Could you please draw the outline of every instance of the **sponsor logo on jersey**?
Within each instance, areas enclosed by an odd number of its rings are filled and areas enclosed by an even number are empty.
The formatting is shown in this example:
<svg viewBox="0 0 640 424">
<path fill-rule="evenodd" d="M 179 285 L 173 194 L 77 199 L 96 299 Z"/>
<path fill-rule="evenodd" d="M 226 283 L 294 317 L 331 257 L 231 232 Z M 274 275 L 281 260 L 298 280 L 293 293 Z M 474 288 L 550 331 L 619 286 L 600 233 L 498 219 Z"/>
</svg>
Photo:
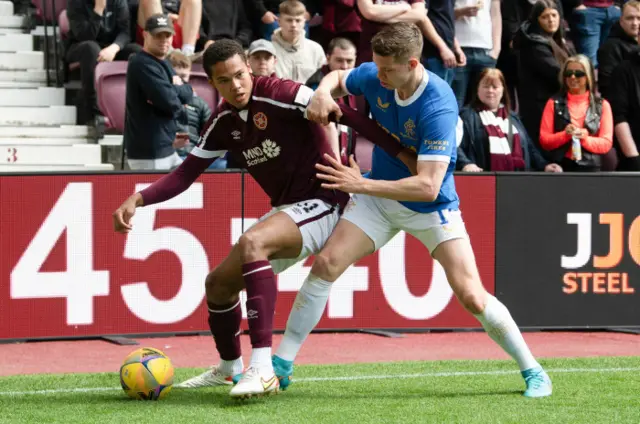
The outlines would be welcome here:
<svg viewBox="0 0 640 424">
<path fill-rule="evenodd" d="M 244 157 L 247 162 L 247 166 L 249 167 L 260 164 L 266 162 L 270 159 L 277 158 L 280 154 L 281 148 L 276 142 L 269 139 L 265 139 L 259 146 L 257 146 L 247 149 L 242 152 Z"/>
<path fill-rule="evenodd" d="M 377 105 L 381 110 L 386 111 L 390 105 L 390 103 L 389 102 L 385 103 L 384 104 L 379 96 L 377 99 Z"/>
</svg>

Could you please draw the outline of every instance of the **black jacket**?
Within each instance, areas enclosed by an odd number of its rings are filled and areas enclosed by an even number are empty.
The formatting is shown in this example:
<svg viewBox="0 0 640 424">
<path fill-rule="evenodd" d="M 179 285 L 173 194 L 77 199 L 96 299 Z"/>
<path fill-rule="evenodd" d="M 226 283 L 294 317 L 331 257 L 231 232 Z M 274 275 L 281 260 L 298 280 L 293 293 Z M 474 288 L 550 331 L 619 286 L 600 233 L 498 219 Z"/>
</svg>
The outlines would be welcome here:
<svg viewBox="0 0 640 424">
<path fill-rule="evenodd" d="M 252 26 L 245 9 L 247 6 L 247 0 L 207 0 L 203 2 L 203 10 L 201 27 L 200 32 L 201 36 L 198 44 L 204 46 L 204 42 L 208 40 L 216 40 L 226 38 L 236 40 L 246 48 L 248 47 L 253 37 Z"/>
<path fill-rule="evenodd" d="M 461 170 L 467 165 L 474 164 L 486 171 L 490 171 L 489 137 L 477 111 L 471 107 L 467 106 L 460 111 L 460 116 L 463 122 L 463 137 L 457 152 L 456 170 Z M 520 138 L 525 166 L 525 171 L 537 170 L 542 172 L 548 163 L 543 157 L 539 150 L 534 146 L 530 139 L 524 126 L 515 113 L 511 112 L 511 118 L 513 125 L 517 130 Z"/>
<path fill-rule="evenodd" d="M 70 30 L 68 38 L 68 45 L 85 41 L 95 41 L 103 48 L 108 46 L 113 43 L 118 45 L 122 48 L 131 41 L 129 7 L 126 0 L 107 0 L 106 6 L 102 16 L 98 15 L 94 11 L 95 4 L 93 0 L 69 0 L 67 6 L 67 15 L 69 22 Z"/>
<path fill-rule="evenodd" d="M 181 132 L 188 132 L 190 141 L 190 144 L 178 150 L 179 155 L 183 156 L 189 153 L 198 143 L 202 131 L 211 114 L 211 110 L 208 104 L 200 97 L 194 94 L 190 103 L 184 106 L 187 113 L 187 119 L 188 121 L 186 125 L 181 123 L 179 126 Z"/>
<path fill-rule="evenodd" d="M 535 146 L 539 148 L 539 137 L 540 123 L 546 102 L 561 89 L 559 81 L 560 64 L 554 56 L 550 41 L 545 37 L 531 30 L 529 21 L 525 21 L 521 26 L 514 39 L 514 46 L 518 60 L 518 71 L 519 77 L 518 90 L 519 114 Z"/>
<path fill-rule="evenodd" d="M 610 79 L 611 75 L 616 67 L 623 61 L 629 58 L 631 54 L 639 48 L 637 40 L 626 34 L 617 21 L 612 28 L 609 37 L 598 51 L 598 83 L 599 91 L 605 99 L 611 100 L 609 93 Z"/>
<path fill-rule="evenodd" d="M 640 50 L 635 53 L 627 60 L 622 62 L 614 71 L 611 77 L 612 83 L 610 87 L 611 97 L 611 103 L 614 121 L 616 125 L 623 122 L 627 122 L 630 127 L 632 136 L 639 150 L 640 148 Z M 622 152 L 620 148 L 615 148 L 622 157 Z"/>
<path fill-rule="evenodd" d="M 126 113 L 124 135 L 124 143 L 129 159 L 157 159 L 167 157 L 175 151 L 172 145 L 180 124 L 187 124 L 187 112 L 184 105 L 191 102 L 193 95 L 192 87 L 188 84 L 177 86 L 173 84 L 172 79 L 176 73 L 167 60 L 160 60 L 143 51 L 131 57 L 129 61 L 126 79 Z"/>
</svg>

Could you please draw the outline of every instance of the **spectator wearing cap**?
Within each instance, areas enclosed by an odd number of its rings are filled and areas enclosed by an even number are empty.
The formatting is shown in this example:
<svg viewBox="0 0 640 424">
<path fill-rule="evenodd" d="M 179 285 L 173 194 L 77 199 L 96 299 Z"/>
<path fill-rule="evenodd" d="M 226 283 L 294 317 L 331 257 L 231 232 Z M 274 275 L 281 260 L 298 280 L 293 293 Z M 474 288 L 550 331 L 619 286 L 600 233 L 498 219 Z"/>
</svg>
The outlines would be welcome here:
<svg viewBox="0 0 640 424">
<path fill-rule="evenodd" d="M 598 51 L 598 60 L 599 64 L 598 83 L 599 90 L 604 98 L 611 100 L 608 91 L 610 84 L 610 78 L 613 71 L 621 62 L 629 58 L 638 48 L 638 36 L 640 33 L 640 1 L 636 0 L 630 0 L 623 6 L 621 19 L 613 27 L 607 40 Z"/>
<path fill-rule="evenodd" d="M 70 63 L 79 62 L 80 66 L 82 87 L 82 100 L 79 112 L 81 124 L 91 120 L 98 114 L 97 101 L 94 80 L 95 68 L 98 62 L 110 62 L 116 60 L 128 60 L 130 55 L 141 50 L 140 46 L 131 43 L 129 10 L 127 0 L 69 0 L 67 12 L 70 28 L 66 49 L 66 61 Z"/>
<path fill-rule="evenodd" d="M 315 73 L 317 69 L 325 63 L 325 52 L 319 44 L 305 37 L 304 27 L 306 8 L 304 4 L 297 0 L 286 0 L 280 4 L 279 28 L 273 33 L 272 40 L 278 60 L 276 64 L 276 73 L 278 77 L 292 80 L 301 83 L 305 83 L 309 77 Z"/>
<path fill-rule="evenodd" d="M 192 99 L 188 104 L 184 105 L 187 112 L 187 125 L 179 123 L 180 133 L 188 133 L 189 137 L 188 143 L 182 147 L 176 146 L 178 155 L 184 159 L 187 155 L 198 143 L 201 134 L 207 122 L 211 115 L 211 110 L 208 104 L 194 91 Z M 191 59 L 178 50 L 174 50 L 169 54 L 168 59 L 178 76 L 183 80 L 185 84 L 189 83 L 190 76 L 192 65 Z"/>
<path fill-rule="evenodd" d="M 269 41 L 264 39 L 260 39 L 252 42 L 248 50 L 248 59 L 253 75 L 258 76 L 275 76 L 275 69 L 277 61 L 275 46 Z"/>
<path fill-rule="evenodd" d="M 180 127 L 188 122 L 187 112 L 184 106 L 193 100 L 193 88 L 179 77 L 166 58 L 171 47 L 174 30 L 171 19 L 166 15 L 152 15 L 145 24 L 143 51 L 130 58 L 126 86 L 126 114 L 124 136 L 124 143 L 128 158 L 128 163 L 131 169 L 148 169 L 159 170 L 170 169 L 180 164 L 181 160 L 176 151 L 176 147 L 184 147 L 188 141 L 188 134 L 181 133 L 177 135 Z"/>
<path fill-rule="evenodd" d="M 353 69 L 355 66 L 357 53 L 356 47 L 349 39 L 343 38 L 335 38 L 329 42 L 327 50 L 327 64 L 318 69 L 304 84 L 315 90 L 318 86 L 323 77 L 332 71 Z M 353 154 L 355 158 L 355 144 L 357 135 L 351 128 L 341 124 L 330 123 L 330 125 L 335 127 L 336 131 L 330 132 L 334 145 L 340 154 L 341 160 L 344 165 L 349 165 L 349 156 Z M 352 95 L 336 99 L 337 103 L 349 106 L 353 109 L 357 109 L 356 97 Z"/>
</svg>

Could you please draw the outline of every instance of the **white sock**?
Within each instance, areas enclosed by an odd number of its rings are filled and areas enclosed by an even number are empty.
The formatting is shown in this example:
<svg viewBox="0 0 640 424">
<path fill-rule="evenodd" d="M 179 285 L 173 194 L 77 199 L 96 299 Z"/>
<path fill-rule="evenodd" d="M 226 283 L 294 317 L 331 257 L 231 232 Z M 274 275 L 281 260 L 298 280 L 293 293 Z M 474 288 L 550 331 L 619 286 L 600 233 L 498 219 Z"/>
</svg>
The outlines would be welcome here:
<svg viewBox="0 0 640 424">
<path fill-rule="evenodd" d="M 264 348 L 253 348 L 250 363 L 250 367 L 252 367 L 263 370 L 268 369 L 272 369 L 271 347 L 266 347 Z"/>
<path fill-rule="evenodd" d="M 234 360 L 221 360 L 218 366 L 219 371 L 224 374 L 233 376 L 239 374 L 243 373 L 244 367 L 242 357 L 240 357 Z"/>
<path fill-rule="evenodd" d="M 505 305 L 492 295 L 488 293 L 487 302 L 483 312 L 475 316 L 482 324 L 489 336 L 506 352 L 515 360 L 522 371 L 532 368 L 539 367 L 539 365 L 529 349 L 517 325 L 511 316 Z"/>
<path fill-rule="evenodd" d="M 183 44 L 181 49 L 184 54 L 188 56 L 193 55 L 195 51 L 195 46 L 190 44 Z"/>
<path fill-rule="evenodd" d="M 331 289 L 332 283 L 323 280 L 311 274 L 309 274 L 297 295 L 292 310 L 288 319 L 285 334 L 278 348 L 276 355 L 285 360 L 290 361 L 294 360 L 304 341 L 322 317 L 328 298 Z"/>
</svg>

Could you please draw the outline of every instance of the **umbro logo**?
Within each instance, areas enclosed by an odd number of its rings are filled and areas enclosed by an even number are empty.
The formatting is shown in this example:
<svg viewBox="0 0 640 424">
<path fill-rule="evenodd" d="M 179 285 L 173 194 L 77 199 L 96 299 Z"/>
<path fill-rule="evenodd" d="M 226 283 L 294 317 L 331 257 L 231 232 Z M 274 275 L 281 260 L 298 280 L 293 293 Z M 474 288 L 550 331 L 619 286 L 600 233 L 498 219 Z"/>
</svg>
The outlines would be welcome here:
<svg viewBox="0 0 640 424">
<path fill-rule="evenodd" d="M 237 130 L 234 130 L 231 134 L 234 140 L 239 140 L 241 135 L 241 132 Z"/>
<path fill-rule="evenodd" d="M 247 311 L 247 315 L 248 319 L 257 318 L 258 316 L 258 311 L 249 309 L 251 310 L 249 310 Z"/>
</svg>

